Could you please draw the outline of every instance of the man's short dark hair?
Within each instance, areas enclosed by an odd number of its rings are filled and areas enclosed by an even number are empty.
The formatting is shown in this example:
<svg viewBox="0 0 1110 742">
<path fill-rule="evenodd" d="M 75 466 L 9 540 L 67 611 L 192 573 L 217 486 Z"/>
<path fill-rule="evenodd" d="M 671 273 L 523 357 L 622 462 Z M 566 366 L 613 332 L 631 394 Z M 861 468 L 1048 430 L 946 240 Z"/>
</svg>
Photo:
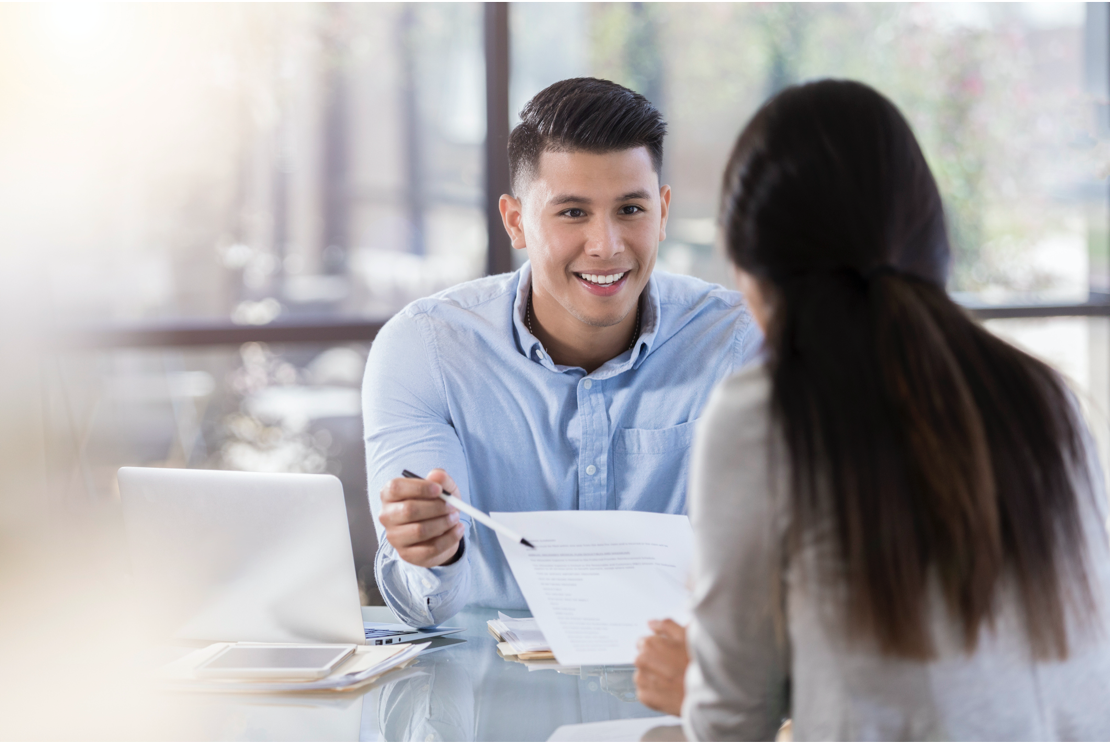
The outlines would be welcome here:
<svg viewBox="0 0 1110 742">
<path fill-rule="evenodd" d="M 510 134 L 508 145 L 511 185 L 517 196 L 527 178 L 534 174 L 543 151 L 580 151 L 603 153 L 643 147 L 647 148 L 657 174 L 661 172 L 666 125 L 659 111 L 644 96 L 610 81 L 594 78 L 573 78 L 554 83 L 537 94 L 521 111 L 521 122 Z"/>
</svg>

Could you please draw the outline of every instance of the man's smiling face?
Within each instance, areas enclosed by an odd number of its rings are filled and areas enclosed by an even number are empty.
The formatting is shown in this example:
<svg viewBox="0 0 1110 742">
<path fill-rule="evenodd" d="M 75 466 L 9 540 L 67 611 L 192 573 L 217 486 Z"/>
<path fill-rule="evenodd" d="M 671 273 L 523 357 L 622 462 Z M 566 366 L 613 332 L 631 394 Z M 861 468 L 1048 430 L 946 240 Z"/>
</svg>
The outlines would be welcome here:
<svg viewBox="0 0 1110 742">
<path fill-rule="evenodd" d="M 527 249 L 532 268 L 534 299 L 538 307 L 541 301 L 555 325 L 578 322 L 597 329 L 618 324 L 633 312 L 654 268 L 659 242 L 665 238 L 665 226 L 670 197 L 669 186 L 661 186 L 646 147 L 604 153 L 543 151 L 535 172 L 531 174 L 521 198 L 520 239 L 514 238 L 514 247 Z"/>
</svg>

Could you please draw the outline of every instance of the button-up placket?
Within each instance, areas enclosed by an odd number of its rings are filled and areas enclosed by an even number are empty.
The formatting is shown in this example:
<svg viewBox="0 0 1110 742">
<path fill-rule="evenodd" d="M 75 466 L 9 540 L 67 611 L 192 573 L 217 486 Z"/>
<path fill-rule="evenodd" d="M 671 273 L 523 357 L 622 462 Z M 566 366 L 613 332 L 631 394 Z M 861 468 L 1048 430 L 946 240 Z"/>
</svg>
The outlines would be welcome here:
<svg viewBox="0 0 1110 742">
<path fill-rule="evenodd" d="M 588 376 L 579 380 L 577 387 L 578 409 L 582 432 L 578 463 L 579 495 L 579 508 L 583 510 L 606 510 L 608 497 L 608 446 L 611 438 L 609 416 L 604 391 L 604 383 Z"/>
<path fill-rule="evenodd" d="M 523 269 L 513 309 L 513 323 L 521 350 L 534 362 L 553 372 L 579 376 L 576 387 L 577 412 L 575 425 L 580 433 L 578 444 L 578 508 L 582 510 L 600 510 L 615 507 L 616 494 L 610 491 L 611 478 L 609 468 L 612 437 L 607 397 L 605 393 L 605 381 L 626 372 L 631 372 L 641 364 L 650 351 L 657 331 L 660 312 L 659 300 L 649 283 L 642 309 L 644 314 L 641 333 L 632 350 L 608 361 L 588 376 L 582 368 L 556 365 L 527 326 L 527 303 L 531 277 L 530 264 Z"/>
</svg>

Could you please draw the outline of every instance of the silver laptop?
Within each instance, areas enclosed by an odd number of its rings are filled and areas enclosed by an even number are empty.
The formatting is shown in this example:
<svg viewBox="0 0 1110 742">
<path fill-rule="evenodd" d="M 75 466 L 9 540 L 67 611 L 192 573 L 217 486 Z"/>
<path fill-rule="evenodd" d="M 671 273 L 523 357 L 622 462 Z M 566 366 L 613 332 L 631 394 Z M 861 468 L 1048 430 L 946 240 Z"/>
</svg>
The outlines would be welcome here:
<svg viewBox="0 0 1110 742">
<path fill-rule="evenodd" d="M 331 475 L 275 474 L 127 467 L 119 470 L 118 479 L 126 530 L 140 606 L 158 636 L 189 640 L 218 641 L 368 643 L 383 643 L 383 625 L 363 622 L 342 486 L 338 479 Z M 392 642 L 427 639 L 461 630 L 444 628 L 428 632 L 390 625 Z"/>
</svg>

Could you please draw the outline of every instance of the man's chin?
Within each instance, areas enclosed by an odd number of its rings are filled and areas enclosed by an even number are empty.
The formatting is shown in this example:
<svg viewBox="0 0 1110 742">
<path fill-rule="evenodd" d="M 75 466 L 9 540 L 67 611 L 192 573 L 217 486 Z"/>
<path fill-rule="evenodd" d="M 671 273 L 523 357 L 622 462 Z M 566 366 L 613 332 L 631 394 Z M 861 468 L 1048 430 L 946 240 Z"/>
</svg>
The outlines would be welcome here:
<svg viewBox="0 0 1110 742">
<path fill-rule="evenodd" d="M 575 312 L 576 319 L 589 326 L 597 328 L 605 328 L 612 327 L 619 324 L 624 321 L 628 314 L 635 311 L 635 306 L 630 311 L 621 313 L 617 312 L 597 313 Z"/>
</svg>

